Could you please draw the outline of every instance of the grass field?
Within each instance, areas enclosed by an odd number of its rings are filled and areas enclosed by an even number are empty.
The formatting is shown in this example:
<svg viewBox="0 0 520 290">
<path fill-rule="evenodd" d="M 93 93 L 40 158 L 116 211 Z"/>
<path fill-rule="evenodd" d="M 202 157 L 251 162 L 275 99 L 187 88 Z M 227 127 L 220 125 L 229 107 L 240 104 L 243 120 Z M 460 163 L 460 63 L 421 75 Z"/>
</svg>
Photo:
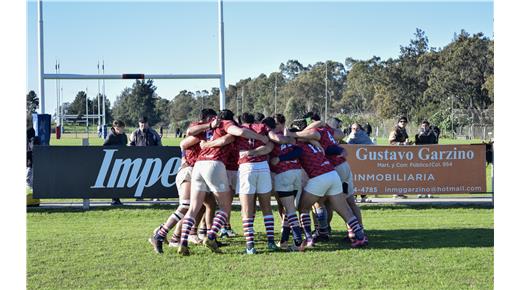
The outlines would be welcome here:
<svg viewBox="0 0 520 290">
<path fill-rule="evenodd" d="M 241 235 L 225 241 L 224 254 L 218 255 L 201 246 L 191 246 L 192 257 L 180 257 L 169 247 L 161 257 L 154 253 L 147 239 L 153 228 L 165 220 L 175 208 L 166 206 L 138 206 L 118 208 L 98 208 L 88 211 L 68 209 L 45 210 L 40 208 L 29 208 L 27 216 L 27 289 L 113 288 L 172 289 L 236 289 L 271 288 L 300 289 L 304 288 L 341 289 L 363 288 L 380 289 L 462 289 L 466 288 L 489 289 L 493 288 L 493 209 L 485 207 L 380 206 L 376 205 L 363 205 L 364 224 L 371 243 L 367 249 L 349 249 L 343 241 L 344 227 L 339 217 L 334 216 L 332 227 L 334 232 L 332 240 L 304 253 L 266 252 L 261 212 L 257 214 L 255 229 L 259 236 L 257 240 L 258 255 L 248 256 L 241 254 L 245 243 Z M 232 223 L 234 230 L 242 234 L 238 208 L 232 214 Z M 279 218 L 276 222 L 276 238 L 279 238 Z"/>
</svg>

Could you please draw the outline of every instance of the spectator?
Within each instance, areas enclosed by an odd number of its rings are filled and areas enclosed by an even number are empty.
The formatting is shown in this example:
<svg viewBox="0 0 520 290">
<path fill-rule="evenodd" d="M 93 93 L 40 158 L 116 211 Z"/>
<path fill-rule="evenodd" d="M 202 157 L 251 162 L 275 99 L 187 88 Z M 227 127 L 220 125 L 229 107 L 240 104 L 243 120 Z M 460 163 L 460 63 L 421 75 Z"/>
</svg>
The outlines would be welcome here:
<svg viewBox="0 0 520 290">
<path fill-rule="evenodd" d="M 415 135 L 415 144 L 418 145 L 434 144 L 438 144 L 438 139 L 437 135 L 433 129 L 431 128 L 430 124 L 427 120 L 423 120 L 418 134 Z M 417 198 L 433 198 L 433 195 L 429 194 L 419 194 L 418 193 Z"/>
<path fill-rule="evenodd" d="M 103 146 L 126 146 L 128 142 L 128 140 L 126 135 L 124 131 L 125 129 L 125 123 L 122 121 L 118 120 L 114 120 L 113 125 L 103 144 Z M 123 205 L 119 198 L 113 198 L 111 204 L 113 206 L 119 206 Z"/>
<path fill-rule="evenodd" d="M 149 127 L 148 121 L 147 117 L 144 116 L 139 119 L 139 128 L 132 132 L 129 142 L 130 140 L 129 146 L 162 146 L 161 138 L 157 132 L 153 129 Z M 137 201 L 144 200 L 141 198 L 136 198 Z M 159 199 L 157 198 L 153 201 L 158 201 Z"/>
<path fill-rule="evenodd" d="M 426 120 L 424 120 L 421 124 L 421 126 L 418 134 L 415 135 L 415 144 L 419 145 L 426 144 L 438 144 L 438 139 L 437 135 L 434 131 L 430 126 L 430 123 Z"/>
<path fill-rule="evenodd" d="M 364 131 L 365 129 L 367 136 L 368 134 L 369 138 L 372 132 L 372 126 L 367 122 L 365 125 Z"/>
<path fill-rule="evenodd" d="M 182 137 L 182 134 L 180 128 L 177 128 L 176 131 L 176 136 L 177 138 Z"/>
<path fill-rule="evenodd" d="M 27 118 L 27 125 L 26 123 L 27 128 L 26 133 L 27 133 L 26 146 L 26 185 L 32 191 L 33 186 L 32 157 L 32 152 L 35 145 L 40 145 L 40 138 L 36 134 L 35 130 L 34 130 L 32 121 L 32 117 L 29 115 Z"/>
<path fill-rule="evenodd" d="M 372 145 L 373 143 L 372 141 L 362 126 L 358 123 L 353 123 L 350 128 L 351 132 L 347 138 L 346 143 L 349 144 L 368 144 Z M 360 202 L 367 202 L 367 196 L 368 195 L 361 195 L 361 199 Z M 371 201 L 369 200 L 368 200 L 369 203 Z"/>
<path fill-rule="evenodd" d="M 351 125 L 351 131 L 347 138 L 346 143 L 349 144 L 374 144 L 367 133 L 359 123 L 355 123 Z"/>
<path fill-rule="evenodd" d="M 163 134 L 163 127 L 161 124 L 160 128 L 159 135 L 162 140 Z"/>
<path fill-rule="evenodd" d="M 142 116 L 139 120 L 139 128 L 132 132 L 130 139 L 130 146 L 162 146 L 161 138 L 159 134 L 153 129 L 149 127 L 148 121 L 147 117 Z"/>
<path fill-rule="evenodd" d="M 408 135 L 406 131 L 406 126 L 408 122 L 407 118 L 403 116 L 401 117 L 400 117 L 397 124 L 394 129 L 395 130 L 392 130 L 389 137 L 389 141 L 391 145 L 410 145 L 411 143 L 408 139 Z M 407 198 L 407 196 L 400 194 L 399 195 L 395 194 L 392 196 L 395 198 Z"/>
<path fill-rule="evenodd" d="M 389 141 L 391 145 L 410 145 L 411 143 L 408 139 L 408 135 L 406 130 L 406 126 L 408 122 L 406 117 L 402 116 L 404 117 L 399 118 L 397 125 L 395 127 L 391 132 L 389 137 Z"/>
</svg>

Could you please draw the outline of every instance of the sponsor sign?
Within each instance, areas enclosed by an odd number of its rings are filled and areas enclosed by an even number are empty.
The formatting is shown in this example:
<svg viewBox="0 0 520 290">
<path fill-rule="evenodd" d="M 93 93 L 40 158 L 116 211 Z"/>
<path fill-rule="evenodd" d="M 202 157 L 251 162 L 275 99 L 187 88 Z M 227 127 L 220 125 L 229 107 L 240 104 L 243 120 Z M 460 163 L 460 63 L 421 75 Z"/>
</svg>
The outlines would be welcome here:
<svg viewBox="0 0 520 290">
<path fill-rule="evenodd" d="M 437 194 L 486 192 L 486 171 L 485 144 L 465 145 L 437 145 L 403 146 L 350 145 L 349 145 L 341 145 L 347 149 L 348 154 L 347 159 L 353 174 L 355 190 L 355 194 Z"/>
<path fill-rule="evenodd" d="M 181 152 L 179 147 L 102 147 L 94 146 L 90 147 L 82 146 L 35 146 L 33 153 L 33 194 L 35 198 L 113 198 L 144 197 L 148 198 L 163 197 L 177 197 L 178 193 L 175 185 L 175 177 L 181 166 Z"/>
</svg>

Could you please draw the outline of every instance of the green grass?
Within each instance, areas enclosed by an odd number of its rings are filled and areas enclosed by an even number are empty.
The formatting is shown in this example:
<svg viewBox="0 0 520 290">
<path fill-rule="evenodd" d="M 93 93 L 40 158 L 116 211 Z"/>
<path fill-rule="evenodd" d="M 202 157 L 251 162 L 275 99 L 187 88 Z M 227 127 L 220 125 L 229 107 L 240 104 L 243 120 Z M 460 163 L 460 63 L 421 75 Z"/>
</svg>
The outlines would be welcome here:
<svg viewBox="0 0 520 290">
<path fill-rule="evenodd" d="M 304 253 L 266 253 L 265 248 L 265 230 L 262 223 L 261 212 L 257 214 L 256 226 L 258 255 L 248 256 L 242 254 L 245 242 L 242 236 L 225 241 L 224 254 L 217 255 L 200 246 L 191 246 L 192 257 L 180 257 L 169 247 L 162 256 L 155 254 L 146 240 L 153 229 L 167 218 L 174 208 L 167 206 L 140 206 L 117 208 L 98 208 L 88 211 L 68 209 L 46 210 L 39 208 L 29 208 L 27 216 L 27 289 L 113 288 L 174 289 L 222 289 L 283 288 L 287 289 L 322 288 L 423 289 L 427 288 L 452 289 L 470 288 L 489 289 L 493 288 L 493 209 L 485 207 L 469 207 L 393 206 L 363 205 L 365 227 L 370 239 L 370 248 L 351 250 L 341 239 L 344 234 L 344 225 L 336 214 L 333 221 L 334 234 L 332 240 Z M 233 228 L 241 234 L 239 211 L 236 207 L 231 217 Z M 276 216 L 276 234 L 279 239 L 279 220 Z"/>
</svg>

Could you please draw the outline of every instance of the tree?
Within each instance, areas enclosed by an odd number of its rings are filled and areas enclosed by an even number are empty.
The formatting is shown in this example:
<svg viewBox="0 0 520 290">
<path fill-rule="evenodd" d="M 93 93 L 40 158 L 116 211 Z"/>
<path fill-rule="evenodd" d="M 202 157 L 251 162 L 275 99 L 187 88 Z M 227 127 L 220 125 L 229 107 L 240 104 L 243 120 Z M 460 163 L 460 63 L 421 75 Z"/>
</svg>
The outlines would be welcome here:
<svg viewBox="0 0 520 290">
<path fill-rule="evenodd" d="M 156 101 L 156 105 L 155 106 L 156 110 L 156 114 L 158 117 L 159 123 L 163 126 L 169 126 L 170 122 L 170 108 L 171 108 L 169 100 L 164 98 L 158 97 Z"/>
<path fill-rule="evenodd" d="M 286 64 L 281 63 L 279 67 L 280 71 L 287 80 L 292 80 L 296 78 L 299 74 L 309 69 L 308 67 L 304 67 L 298 60 L 288 60 Z"/>
<path fill-rule="evenodd" d="M 169 109 L 169 117 L 170 121 L 176 124 L 181 127 L 181 123 L 185 123 L 194 117 L 194 113 L 200 108 L 197 108 L 195 99 L 193 93 L 185 90 L 183 90 L 176 96 L 174 98 L 171 102 Z"/>
<path fill-rule="evenodd" d="M 347 58 L 345 62 L 350 69 L 347 74 L 345 84 L 345 88 L 341 97 L 338 103 L 341 110 L 346 113 L 374 112 L 373 100 L 375 93 L 375 87 L 379 80 L 381 71 L 382 69 L 380 57 L 374 57 L 366 61 Z"/>
<path fill-rule="evenodd" d="M 82 116 L 86 114 L 86 102 L 87 96 L 85 92 L 83 91 L 79 91 L 76 95 L 75 99 L 73 101 L 70 105 L 68 109 L 68 113 L 74 115 L 80 115 Z M 92 106 L 92 102 L 93 101 L 89 100 L 88 101 L 89 114 L 92 114 L 91 110 Z"/>
<path fill-rule="evenodd" d="M 160 120 L 155 108 L 158 97 L 155 92 L 156 88 L 153 83 L 153 80 L 137 80 L 132 86 L 132 88 L 125 88 L 117 98 L 114 104 L 113 111 L 114 118 L 119 119 L 132 126 L 137 126 L 139 117 L 142 116 L 147 116 L 150 126 L 154 125 Z"/>
<path fill-rule="evenodd" d="M 455 108 L 465 110 L 470 117 L 471 122 L 483 123 L 484 111 L 493 104 L 493 49 L 492 50 L 493 42 L 481 33 L 471 35 L 463 30 L 456 37 L 454 41 L 446 46 L 439 54 L 439 61 L 440 65 L 432 70 L 425 95 L 432 99 L 437 99 L 440 105 L 445 108 L 451 106 L 451 102 L 445 101 L 448 99 L 453 99 Z"/>
<path fill-rule="evenodd" d="M 28 114 L 35 113 L 39 106 L 39 99 L 36 94 L 32 89 L 26 96 L 26 113 Z"/>
</svg>

